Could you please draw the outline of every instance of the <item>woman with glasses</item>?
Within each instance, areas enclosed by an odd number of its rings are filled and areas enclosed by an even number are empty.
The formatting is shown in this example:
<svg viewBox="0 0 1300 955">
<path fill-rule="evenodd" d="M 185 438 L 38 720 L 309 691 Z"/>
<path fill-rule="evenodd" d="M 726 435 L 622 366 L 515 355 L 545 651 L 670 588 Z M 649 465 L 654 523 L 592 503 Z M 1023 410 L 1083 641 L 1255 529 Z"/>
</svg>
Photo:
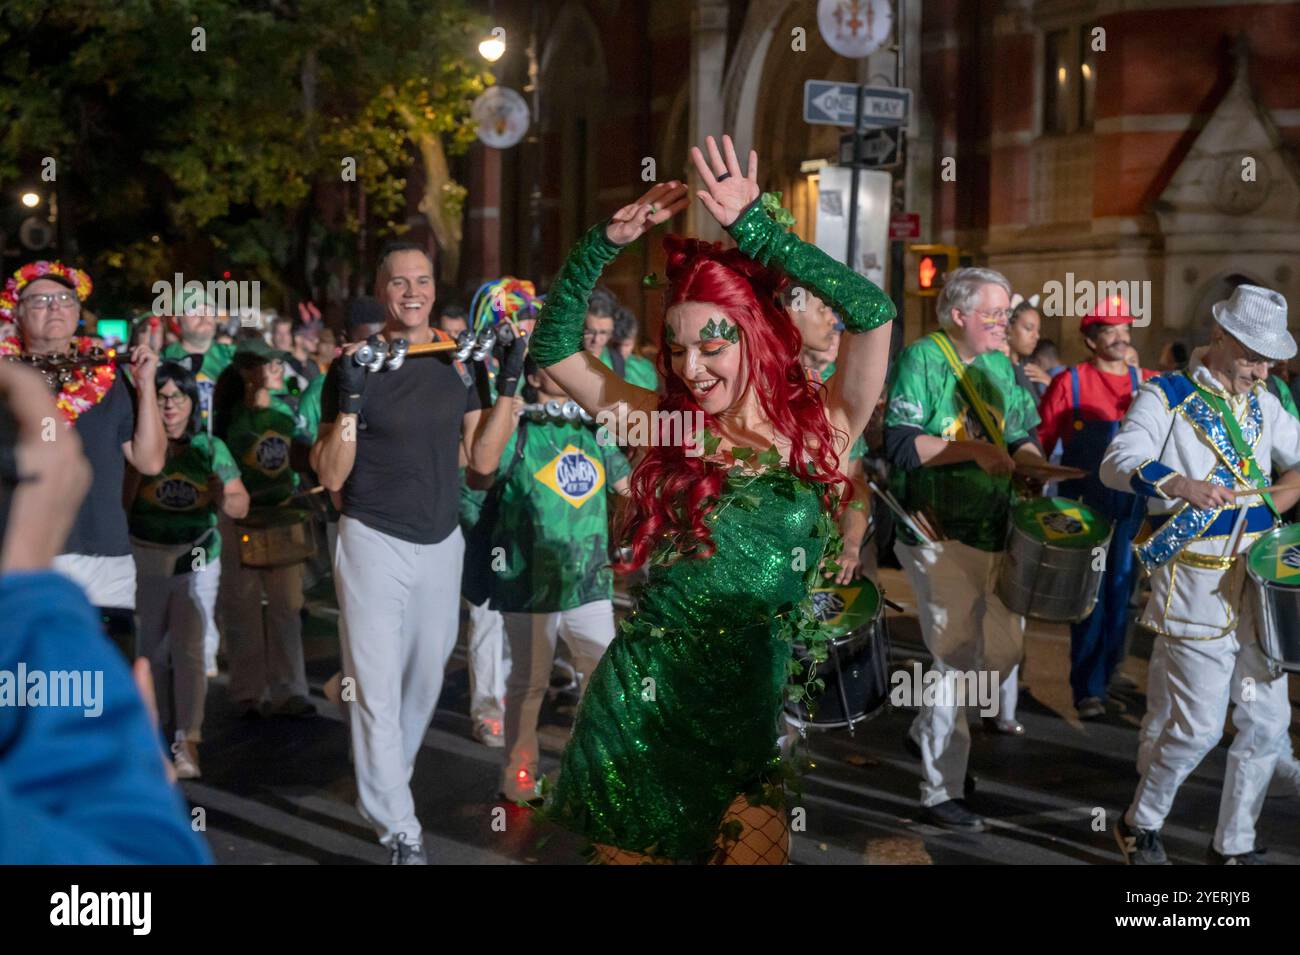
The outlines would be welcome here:
<svg viewBox="0 0 1300 955">
<path fill-rule="evenodd" d="M 132 347 L 130 367 L 114 364 L 84 365 L 63 371 L 51 385 L 61 415 L 60 426 L 74 429 L 93 468 L 94 482 L 82 502 L 63 552 L 54 560 L 56 570 L 76 581 L 99 612 L 106 633 L 127 656 L 134 653 L 136 576 L 122 492 L 127 463 L 143 474 L 156 474 L 164 464 L 167 445 L 156 398 L 155 377 L 157 355 L 145 345 Z M 55 261 L 38 261 L 23 266 L 8 280 L 0 294 L 0 321 L 16 321 L 19 336 L 0 340 L 0 356 L 78 356 L 91 351 L 95 341 L 77 334 L 82 304 L 94 287 L 87 273 Z"/>
<path fill-rule="evenodd" d="M 162 727 L 173 730 L 172 755 L 178 778 L 188 779 L 200 776 L 197 747 L 201 739 L 207 686 L 204 659 L 204 635 L 213 618 L 220 576 L 221 538 L 217 528 L 219 509 L 232 518 L 245 517 L 250 502 L 237 465 L 224 443 L 199 429 L 199 392 L 194 376 L 178 363 L 163 363 L 157 374 L 157 394 L 167 440 L 167 459 L 160 474 L 143 478 L 133 471 L 129 522 L 137 569 L 136 607 L 139 620 L 139 653 L 150 660 Z"/>
<path fill-rule="evenodd" d="M 308 700 L 302 645 L 303 562 L 268 568 L 244 567 L 237 553 L 230 552 L 226 561 L 227 580 L 222 599 L 230 668 L 230 695 L 242 716 L 261 716 L 264 698 L 269 694 L 272 714 L 289 716 L 314 716 L 316 707 Z M 260 337 L 241 341 L 231 366 L 223 375 L 214 394 L 215 433 L 227 443 L 239 467 L 254 508 L 269 511 L 287 503 L 299 490 L 298 471 L 305 470 L 312 437 L 282 398 L 289 354 L 272 348 Z"/>
</svg>

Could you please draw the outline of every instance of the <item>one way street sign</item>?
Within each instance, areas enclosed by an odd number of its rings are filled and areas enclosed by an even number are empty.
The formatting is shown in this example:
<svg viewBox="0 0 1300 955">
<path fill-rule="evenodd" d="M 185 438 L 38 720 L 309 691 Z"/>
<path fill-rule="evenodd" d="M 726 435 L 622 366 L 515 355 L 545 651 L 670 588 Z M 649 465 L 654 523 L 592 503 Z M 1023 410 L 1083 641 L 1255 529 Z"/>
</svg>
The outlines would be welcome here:
<svg viewBox="0 0 1300 955">
<path fill-rule="evenodd" d="M 814 80 L 805 82 L 804 109 L 804 120 L 810 123 L 853 127 L 856 108 L 857 84 Z M 910 90 L 904 88 L 863 86 L 864 96 L 861 129 L 903 126 L 907 124 L 910 111 Z"/>
</svg>

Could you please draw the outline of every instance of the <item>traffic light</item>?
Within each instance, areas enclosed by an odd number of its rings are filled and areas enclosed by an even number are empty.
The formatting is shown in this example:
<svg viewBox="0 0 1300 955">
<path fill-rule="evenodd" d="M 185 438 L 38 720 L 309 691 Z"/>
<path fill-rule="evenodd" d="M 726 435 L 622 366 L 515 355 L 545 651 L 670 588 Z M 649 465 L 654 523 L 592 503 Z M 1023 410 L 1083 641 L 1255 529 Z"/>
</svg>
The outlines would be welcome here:
<svg viewBox="0 0 1300 955">
<path fill-rule="evenodd" d="M 944 275 L 958 266 L 959 250 L 952 246 L 932 244 L 914 244 L 908 250 L 915 255 L 914 275 L 915 287 L 908 290 L 912 294 L 922 297 L 930 297 L 937 296 L 943 284 Z"/>
</svg>

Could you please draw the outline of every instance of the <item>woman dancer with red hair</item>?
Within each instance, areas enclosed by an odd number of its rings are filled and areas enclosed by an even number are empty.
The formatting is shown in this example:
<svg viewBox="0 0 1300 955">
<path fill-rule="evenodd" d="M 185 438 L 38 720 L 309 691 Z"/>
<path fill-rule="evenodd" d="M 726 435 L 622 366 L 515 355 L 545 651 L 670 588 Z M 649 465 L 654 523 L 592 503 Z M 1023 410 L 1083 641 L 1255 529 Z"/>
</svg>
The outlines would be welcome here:
<svg viewBox="0 0 1300 955">
<path fill-rule="evenodd" d="M 546 814 L 592 839 L 597 861 L 616 863 L 674 862 L 785 863 L 789 848 L 775 739 L 794 638 L 847 482 L 838 467 L 839 456 L 864 428 L 883 386 L 894 306 L 880 289 L 779 225 L 775 197 L 759 197 L 756 153 L 742 174 L 731 140 L 723 136 L 723 153 L 709 136 L 709 159 L 691 150 L 704 186 L 699 200 L 736 241 L 738 250 L 669 235 L 666 241 L 668 289 L 658 368 L 666 383 L 666 397 L 626 384 L 581 347 L 586 300 L 605 266 L 627 245 L 689 204 L 685 185 L 663 183 L 588 232 L 573 249 L 544 306 L 530 348 L 535 359 L 590 414 L 626 412 L 629 421 L 656 411 L 702 412 L 711 434 L 698 444 L 652 446 L 632 476 L 631 557 L 623 571 L 650 562 L 649 579 L 632 614 L 590 679 Z M 800 336 L 778 300 L 788 278 L 832 305 L 843 316 L 848 334 L 840 351 L 840 370 L 826 387 L 809 382 L 799 364 Z"/>
</svg>

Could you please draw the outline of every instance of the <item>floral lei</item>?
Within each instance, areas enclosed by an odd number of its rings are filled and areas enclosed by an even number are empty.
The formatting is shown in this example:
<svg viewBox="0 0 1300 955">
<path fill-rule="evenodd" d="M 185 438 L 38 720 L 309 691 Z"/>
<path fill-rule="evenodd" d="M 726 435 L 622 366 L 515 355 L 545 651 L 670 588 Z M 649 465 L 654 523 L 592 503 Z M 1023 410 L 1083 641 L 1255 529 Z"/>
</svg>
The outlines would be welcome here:
<svg viewBox="0 0 1300 955">
<path fill-rule="evenodd" d="M 59 390 L 56 395 L 56 404 L 70 426 L 79 416 L 96 406 L 106 395 L 115 381 L 117 370 L 113 363 L 95 366 L 74 368 L 61 372 Z M 15 337 L 0 339 L 0 357 L 21 355 L 23 351 L 21 339 Z M 77 355 L 85 355 L 97 346 L 91 338 L 75 337 L 72 341 L 72 352 Z"/>
</svg>

